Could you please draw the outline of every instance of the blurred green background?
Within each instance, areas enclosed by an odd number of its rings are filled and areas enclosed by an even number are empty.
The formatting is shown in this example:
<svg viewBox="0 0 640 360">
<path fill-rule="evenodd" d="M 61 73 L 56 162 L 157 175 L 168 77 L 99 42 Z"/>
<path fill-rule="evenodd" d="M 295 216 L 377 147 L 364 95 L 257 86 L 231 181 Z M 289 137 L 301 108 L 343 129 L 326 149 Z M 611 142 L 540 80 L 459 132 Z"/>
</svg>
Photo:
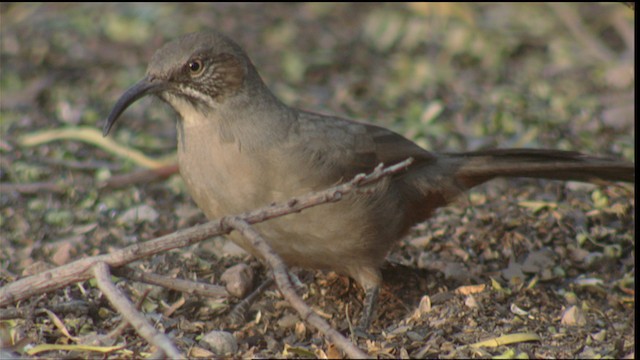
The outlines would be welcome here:
<svg viewBox="0 0 640 360">
<path fill-rule="evenodd" d="M 120 93 L 142 76 L 153 52 L 166 42 L 182 34 L 209 27 L 223 31 L 243 45 L 274 92 L 287 103 L 304 108 L 377 122 L 391 127 L 433 150 L 461 150 L 485 147 L 540 146 L 618 154 L 633 158 L 634 62 L 634 12 L 619 4 L 326 4 L 3 4 L 1 60 L 2 121 L 0 127 L 5 143 L 14 135 L 39 129 L 73 125 L 99 126 Z M 138 121 L 128 130 L 120 126 L 118 137 L 153 147 L 156 132 L 142 132 L 152 126 Z M 137 107 L 138 115 L 166 119 L 161 110 Z M 163 128 L 173 128 L 167 121 Z"/>
</svg>

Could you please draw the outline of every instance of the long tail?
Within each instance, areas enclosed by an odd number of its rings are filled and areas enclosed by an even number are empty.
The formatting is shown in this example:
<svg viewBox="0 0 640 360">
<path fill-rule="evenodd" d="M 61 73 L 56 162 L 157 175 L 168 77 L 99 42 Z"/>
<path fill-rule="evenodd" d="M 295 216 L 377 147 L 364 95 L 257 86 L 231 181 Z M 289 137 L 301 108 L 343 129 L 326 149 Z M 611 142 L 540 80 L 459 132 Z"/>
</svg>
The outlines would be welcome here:
<svg viewBox="0 0 640 360">
<path fill-rule="evenodd" d="M 405 226 L 408 227 L 431 216 L 434 210 L 449 203 L 469 189 L 497 177 L 522 177 L 591 182 L 618 181 L 635 183 L 635 165 L 630 162 L 607 158 L 591 156 L 575 152 L 537 149 L 500 149 L 461 153 L 442 153 L 434 156 L 435 161 L 426 162 L 414 171 L 401 178 L 406 186 L 400 187 L 407 207 L 407 213 Z"/>
<path fill-rule="evenodd" d="M 497 177 L 522 177 L 580 181 L 585 182 L 618 181 L 635 183 L 635 165 L 630 162 L 608 158 L 590 156 L 576 152 L 538 149 L 497 149 L 455 154 L 443 154 L 450 158 L 453 171 L 458 182 L 467 189 Z"/>
</svg>

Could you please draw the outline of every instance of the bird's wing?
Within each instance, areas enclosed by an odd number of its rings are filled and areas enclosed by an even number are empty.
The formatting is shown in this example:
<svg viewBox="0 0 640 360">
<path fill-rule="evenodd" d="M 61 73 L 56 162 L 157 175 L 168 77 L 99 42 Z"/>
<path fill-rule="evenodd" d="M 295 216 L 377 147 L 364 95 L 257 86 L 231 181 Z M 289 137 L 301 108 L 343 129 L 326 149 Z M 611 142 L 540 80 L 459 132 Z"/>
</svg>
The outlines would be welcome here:
<svg viewBox="0 0 640 360">
<path fill-rule="evenodd" d="M 405 160 L 411 156 L 414 160 L 413 166 L 436 161 L 436 157 L 411 141 L 396 133 L 382 127 L 350 120 L 307 112 L 299 112 L 298 117 L 298 127 L 294 130 L 305 136 L 296 136 L 300 141 L 294 145 L 293 151 L 299 154 L 301 159 L 311 162 L 309 165 L 322 171 L 328 183 L 333 183 L 343 180 L 347 180 L 360 173 L 370 172 L 379 164 L 391 165 Z"/>
</svg>

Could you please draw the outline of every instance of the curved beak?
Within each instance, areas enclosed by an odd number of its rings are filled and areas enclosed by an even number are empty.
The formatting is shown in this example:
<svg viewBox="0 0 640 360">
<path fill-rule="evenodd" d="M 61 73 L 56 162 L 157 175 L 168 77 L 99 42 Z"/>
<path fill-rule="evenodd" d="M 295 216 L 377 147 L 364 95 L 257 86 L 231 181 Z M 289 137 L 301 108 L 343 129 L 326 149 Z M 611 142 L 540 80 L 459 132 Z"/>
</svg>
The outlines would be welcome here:
<svg viewBox="0 0 640 360">
<path fill-rule="evenodd" d="M 103 136 L 107 136 L 114 124 L 123 112 L 132 104 L 139 99 L 147 95 L 157 93 L 165 89 L 165 84 L 163 81 L 147 77 L 145 77 L 126 91 L 118 100 L 108 117 L 103 129 Z"/>
</svg>

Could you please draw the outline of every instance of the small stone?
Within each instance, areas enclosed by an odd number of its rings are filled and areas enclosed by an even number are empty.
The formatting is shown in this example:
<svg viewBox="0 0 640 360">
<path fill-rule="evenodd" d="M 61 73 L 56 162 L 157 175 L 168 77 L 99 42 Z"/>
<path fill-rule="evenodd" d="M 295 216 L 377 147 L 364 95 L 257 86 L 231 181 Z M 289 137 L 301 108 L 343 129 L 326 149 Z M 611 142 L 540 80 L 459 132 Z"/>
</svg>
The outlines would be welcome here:
<svg viewBox="0 0 640 360">
<path fill-rule="evenodd" d="M 221 279 L 225 284 L 227 291 L 232 295 L 238 298 L 244 298 L 253 287 L 254 274 L 252 269 L 248 265 L 241 263 L 227 269 L 222 275 Z"/>
<path fill-rule="evenodd" d="M 158 212 L 148 205 L 142 205 L 131 208 L 123 213 L 118 219 L 118 223 L 122 224 L 126 224 L 130 225 L 143 222 L 145 221 L 150 222 L 155 222 L 159 216 Z"/>
<path fill-rule="evenodd" d="M 305 323 L 301 321 L 298 321 L 295 325 L 294 334 L 295 332 L 296 338 L 299 342 L 300 341 L 304 340 L 306 336 L 307 330 Z"/>
<path fill-rule="evenodd" d="M 583 311 L 579 307 L 575 306 L 570 306 L 564 313 L 561 320 L 561 324 L 568 326 L 585 326 L 587 322 L 586 316 L 585 316 Z"/>
<path fill-rule="evenodd" d="M 231 333 L 223 331 L 212 331 L 203 336 L 203 337 L 200 341 L 200 345 L 205 348 L 208 349 L 217 355 L 235 354 L 238 350 L 238 346 L 237 341 Z"/>
<path fill-rule="evenodd" d="M 478 308 L 479 305 L 478 305 L 477 301 L 473 295 L 468 295 L 465 299 L 465 305 L 469 308 L 471 309 Z"/>
<path fill-rule="evenodd" d="M 283 316 L 279 319 L 277 323 L 279 328 L 287 329 L 292 328 L 293 328 L 299 320 L 298 316 L 290 313 Z"/>
</svg>

